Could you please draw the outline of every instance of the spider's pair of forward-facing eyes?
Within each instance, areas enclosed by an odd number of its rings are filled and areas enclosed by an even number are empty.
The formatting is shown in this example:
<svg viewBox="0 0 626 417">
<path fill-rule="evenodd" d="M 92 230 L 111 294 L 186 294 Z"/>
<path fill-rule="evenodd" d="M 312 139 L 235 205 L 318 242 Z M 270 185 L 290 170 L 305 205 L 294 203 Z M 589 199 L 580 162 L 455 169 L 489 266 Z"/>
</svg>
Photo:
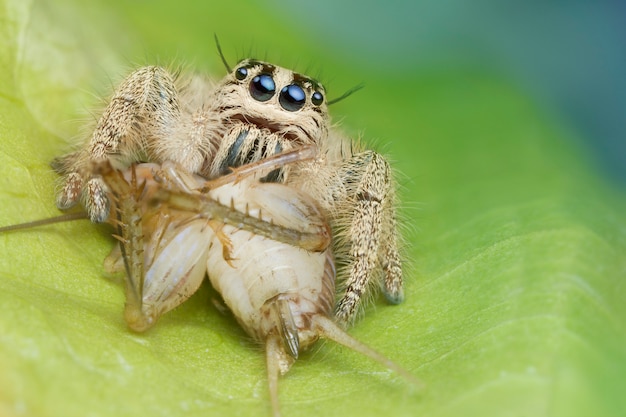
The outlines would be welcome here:
<svg viewBox="0 0 626 417">
<path fill-rule="evenodd" d="M 300 85 L 294 83 L 286 86 L 281 89 L 279 95 L 279 102 L 282 108 L 291 112 L 299 111 L 306 102 L 306 93 Z M 276 92 L 276 88 L 275 83 L 271 75 L 267 73 L 262 73 L 252 78 L 250 82 L 249 88 L 251 96 L 257 101 L 264 102 L 272 98 Z M 319 106 L 323 103 L 324 98 L 322 93 L 315 91 L 311 96 L 312 105 Z M 235 77 L 241 81 L 248 77 L 248 71 L 246 67 L 240 67 L 235 70 Z"/>
</svg>

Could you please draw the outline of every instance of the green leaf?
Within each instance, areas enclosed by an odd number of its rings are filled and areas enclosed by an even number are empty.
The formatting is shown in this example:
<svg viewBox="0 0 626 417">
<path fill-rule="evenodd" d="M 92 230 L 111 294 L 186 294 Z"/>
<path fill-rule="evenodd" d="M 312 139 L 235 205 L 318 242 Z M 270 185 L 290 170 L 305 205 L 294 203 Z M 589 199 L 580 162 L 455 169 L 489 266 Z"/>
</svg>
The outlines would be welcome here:
<svg viewBox="0 0 626 417">
<path fill-rule="evenodd" d="M 252 42 L 277 63 L 291 67 L 298 59 L 322 62 L 334 96 L 365 79 L 368 88 L 331 108 L 349 133 L 375 141 L 392 159 L 401 176 L 408 260 L 405 304 L 393 307 L 376 302 L 350 333 L 408 369 L 426 384 L 419 392 L 397 375 L 348 350 L 325 342 L 300 359 L 279 385 L 283 415 L 556 416 L 623 416 L 626 367 L 626 207 L 623 194 L 594 173 L 572 133 L 504 78 L 463 68 L 390 72 L 344 60 L 341 52 L 296 35 L 296 22 L 278 21 L 270 9 L 256 4 L 175 6 L 169 2 L 95 3 L 85 5 L 74 0 L 47 2 L 0 1 L 0 217 L 3 225 L 53 216 L 56 179 L 47 162 L 63 152 L 84 123 L 67 123 L 77 119 L 94 120 L 87 110 L 99 105 L 90 92 L 103 96 L 137 61 L 169 63 L 177 59 L 218 76 L 224 74 L 211 37 L 216 31 L 231 62 L 235 46 L 244 48 Z M 123 289 L 119 280 L 103 277 L 102 261 L 114 243 L 107 227 L 77 222 L 0 235 L 0 416 L 271 415 L 263 355 L 231 318 L 220 314 L 211 304 L 212 291 L 207 286 L 145 334 L 132 334 L 122 321 Z"/>
</svg>

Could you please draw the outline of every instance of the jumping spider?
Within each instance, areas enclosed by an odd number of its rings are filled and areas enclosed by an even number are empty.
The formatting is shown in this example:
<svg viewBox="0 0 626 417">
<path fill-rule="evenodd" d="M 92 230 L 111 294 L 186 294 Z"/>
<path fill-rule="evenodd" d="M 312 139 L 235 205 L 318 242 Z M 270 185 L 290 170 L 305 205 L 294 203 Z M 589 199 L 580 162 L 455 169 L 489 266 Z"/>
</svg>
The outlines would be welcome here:
<svg viewBox="0 0 626 417">
<path fill-rule="evenodd" d="M 111 204 L 108 186 L 94 167 L 105 161 L 122 168 L 139 161 L 162 163 L 170 161 L 192 174 L 197 174 L 209 180 L 219 178 L 234 168 L 259 161 L 279 153 L 308 146 L 316 150 L 312 160 L 281 166 L 265 175 L 260 181 L 282 183 L 308 194 L 316 201 L 331 226 L 333 250 L 341 279 L 345 286 L 336 307 L 336 320 L 344 326 L 355 320 L 363 297 L 374 282 L 380 286 L 388 301 L 395 304 L 403 300 L 403 283 L 396 222 L 394 184 L 390 167 L 384 157 L 331 130 L 325 89 L 320 83 L 304 75 L 261 61 L 247 59 L 240 62 L 220 81 L 215 84 L 202 77 L 179 77 L 158 66 L 142 67 L 130 74 L 118 87 L 99 120 L 90 139 L 83 148 L 56 160 L 53 165 L 65 180 L 57 199 L 58 208 L 66 209 L 82 201 L 92 221 L 101 222 L 108 218 Z"/>
</svg>

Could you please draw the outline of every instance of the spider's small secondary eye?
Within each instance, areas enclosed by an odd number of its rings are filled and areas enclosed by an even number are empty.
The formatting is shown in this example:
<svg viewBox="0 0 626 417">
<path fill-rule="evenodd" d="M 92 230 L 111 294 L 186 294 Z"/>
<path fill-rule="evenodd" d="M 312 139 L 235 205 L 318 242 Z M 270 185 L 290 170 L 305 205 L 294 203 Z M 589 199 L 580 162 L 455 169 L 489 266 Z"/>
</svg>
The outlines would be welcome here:
<svg viewBox="0 0 626 417">
<path fill-rule="evenodd" d="M 315 91 L 312 95 L 311 99 L 312 103 L 316 106 L 320 106 L 323 102 L 324 98 L 323 94 L 317 91 Z"/>
<path fill-rule="evenodd" d="M 236 79 L 242 81 L 240 80 L 244 80 L 247 76 L 248 74 L 248 70 L 244 67 L 240 67 L 236 69 L 235 74 Z"/>
<path fill-rule="evenodd" d="M 279 101 L 281 105 L 285 110 L 293 112 L 297 111 L 303 107 L 305 103 L 306 99 L 305 93 L 301 87 L 295 84 L 290 85 L 286 86 L 280 91 Z"/>
<path fill-rule="evenodd" d="M 250 86 L 250 92 L 253 98 L 259 101 L 263 102 L 268 100 L 274 95 L 275 91 L 275 84 L 273 79 L 270 75 L 266 74 L 260 74 L 252 79 Z"/>
</svg>

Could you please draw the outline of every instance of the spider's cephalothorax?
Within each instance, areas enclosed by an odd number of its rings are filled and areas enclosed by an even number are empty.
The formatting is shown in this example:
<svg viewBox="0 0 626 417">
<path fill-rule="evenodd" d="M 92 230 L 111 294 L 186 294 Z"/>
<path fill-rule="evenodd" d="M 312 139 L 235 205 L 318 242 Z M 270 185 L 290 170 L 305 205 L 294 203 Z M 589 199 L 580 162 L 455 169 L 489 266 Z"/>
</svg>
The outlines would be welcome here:
<svg viewBox="0 0 626 417">
<path fill-rule="evenodd" d="M 132 73 L 119 86 L 99 119 L 87 144 L 81 149 L 55 161 L 54 166 L 64 177 L 64 184 L 57 198 L 57 205 L 64 210 L 81 199 L 92 221 L 99 222 L 108 219 L 111 196 L 106 183 L 93 167 L 107 160 L 115 167 L 124 167 L 134 162 L 143 161 L 159 163 L 174 162 L 182 169 L 210 180 L 218 178 L 234 168 L 305 147 L 314 149 L 315 158 L 278 166 L 260 179 L 265 182 L 279 182 L 309 194 L 320 207 L 332 229 L 333 251 L 338 269 L 338 280 L 342 290 L 336 309 L 336 318 L 342 325 L 353 321 L 357 314 L 360 301 L 372 283 L 377 283 L 390 302 L 397 303 L 403 299 L 401 267 L 396 226 L 394 184 L 389 164 L 384 157 L 331 130 L 324 87 L 313 79 L 278 66 L 255 60 L 243 60 L 219 82 L 214 83 L 201 76 L 178 77 L 158 66 L 142 67 Z"/>
<path fill-rule="evenodd" d="M 251 60 L 245 60 L 238 64 L 235 70 L 221 81 L 210 104 L 213 114 L 219 114 L 221 124 L 225 127 L 215 144 L 217 150 L 210 165 L 209 175 L 222 174 L 227 167 L 243 165 L 283 151 L 306 145 L 318 145 L 327 137 L 329 120 L 323 87 L 313 79 L 267 63 Z"/>
<path fill-rule="evenodd" d="M 255 60 L 243 60 L 224 78 L 217 85 L 199 108 L 188 110 L 189 124 L 172 140 L 154 142 L 155 161 L 173 160 L 195 173 L 211 178 L 226 173 L 229 169 L 262 159 L 275 154 L 305 145 L 318 145 L 328 134 L 329 120 L 323 87 L 312 79 L 275 65 Z M 268 175 L 266 180 L 282 182 L 287 175 L 282 169 Z M 195 95 L 190 86 L 182 89 L 181 99 L 189 100 L 187 96 Z M 188 153 L 181 153 L 181 149 L 187 149 Z"/>
<path fill-rule="evenodd" d="M 116 91 L 97 124 L 87 147 L 58 160 L 54 167 L 66 175 L 66 182 L 56 202 L 61 209 L 72 207 L 81 196 L 92 221 L 102 222 L 108 217 L 109 203 L 106 186 L 100 177 L 90 172 L 93 165 L 108 159 L 118 166 L 142 159 L 151 162 L 175 161 L 189 171 L 211 178 L 227 172 L 229 168 L 256 161 L 277 153 L 304 145 L 316 145 L 327 137 L 329 120 L 323 86 L 311 79 L 283 68 L 256 60 L 244 60 L 239 63 L 234 70 L 215 86 L 198 76 L 178 79 L 164 68 L 153 66 L 140 68 L 127 77 Z M 282 170 L 271 174 L 269 180 L 281 181 L 285 174 Z"/>
</svg>

